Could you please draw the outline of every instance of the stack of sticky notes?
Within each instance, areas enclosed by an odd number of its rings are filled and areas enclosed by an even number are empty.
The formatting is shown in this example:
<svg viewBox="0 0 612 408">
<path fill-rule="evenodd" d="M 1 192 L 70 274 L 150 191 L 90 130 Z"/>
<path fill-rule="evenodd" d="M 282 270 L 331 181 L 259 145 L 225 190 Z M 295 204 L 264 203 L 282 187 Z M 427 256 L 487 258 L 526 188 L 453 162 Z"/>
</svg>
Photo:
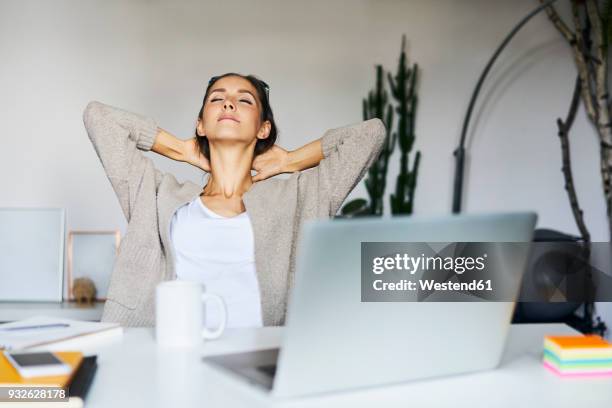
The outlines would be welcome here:
<svg viewBox="0 0 612 408">
<path fill-rule="evenodd" d="M 563 376 L 612 376 L 612 343 L 608 342 L 598 335 L 575 335 L 571 336 L 545 336 L 543 362 L 544 366 L 558 375 Z"/>
</svg>

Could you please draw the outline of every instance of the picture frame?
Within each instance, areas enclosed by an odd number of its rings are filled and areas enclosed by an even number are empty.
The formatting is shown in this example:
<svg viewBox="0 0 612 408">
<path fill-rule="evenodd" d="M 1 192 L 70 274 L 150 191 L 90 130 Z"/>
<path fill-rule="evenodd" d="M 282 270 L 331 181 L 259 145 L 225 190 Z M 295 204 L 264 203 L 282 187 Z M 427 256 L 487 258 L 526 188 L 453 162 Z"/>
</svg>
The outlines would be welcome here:
<svg viewBox="0 0 612 408">
<path fill-rule="evenodd" d="M 95 285 L 97 290 L 95 298 L 96 301 L 105 301 L 110 279 L 120 242 L 120 230 L 93 231 L 72 230 L 68 233 L 67 252 L 67 298 L 70 302 L 76 300 L 73 293 L 73 283 L 78 278 L 85 277 L 91 279 Z"/>
<path fill-rule="evenodd" d="M 64 273 L 65 230 L 66 214 L 64 208 L 20 207 L 0 207 L 0 302 L 61 302 L 63 297 Z"/>
</svg>

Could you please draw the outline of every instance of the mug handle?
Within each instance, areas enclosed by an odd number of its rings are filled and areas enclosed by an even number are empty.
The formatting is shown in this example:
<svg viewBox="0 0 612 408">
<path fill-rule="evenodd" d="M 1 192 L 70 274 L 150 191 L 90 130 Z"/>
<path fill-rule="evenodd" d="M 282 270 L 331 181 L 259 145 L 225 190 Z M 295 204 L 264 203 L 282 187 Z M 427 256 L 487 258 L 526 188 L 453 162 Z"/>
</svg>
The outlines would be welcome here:
<svg viewBox="0 0 612 408">
<path fill-rule="evenodd" d="M 219 296 L 215 294 L 207 293 L 202 293 L 202 302 L 206 302 L 210 300 L 218 303 L 221 307 L 223 316 L 220 325 L 216 329 L 210 330 L 205 327 L 202 331 L 202 338 L 211 340 L 219 338 L 225 330 L 227 322 L 227 308 L 225 303 L 223 299 Z"/>
</svg>

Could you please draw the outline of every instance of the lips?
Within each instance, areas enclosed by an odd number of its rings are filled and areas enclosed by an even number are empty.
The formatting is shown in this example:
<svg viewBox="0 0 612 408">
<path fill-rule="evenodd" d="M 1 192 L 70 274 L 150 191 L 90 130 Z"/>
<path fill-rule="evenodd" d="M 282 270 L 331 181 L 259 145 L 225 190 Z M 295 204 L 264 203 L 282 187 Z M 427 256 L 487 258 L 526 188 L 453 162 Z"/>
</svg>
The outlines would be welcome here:
<svg viewBox="0 0 612 408">
<path fill-rule="evenodd" d="M 239 123 L 239 120 L 231 116 L 224 115 L 219 118 L 218 121 L 227 120 L 235 121 L 235 122 Z"/>
</svg>

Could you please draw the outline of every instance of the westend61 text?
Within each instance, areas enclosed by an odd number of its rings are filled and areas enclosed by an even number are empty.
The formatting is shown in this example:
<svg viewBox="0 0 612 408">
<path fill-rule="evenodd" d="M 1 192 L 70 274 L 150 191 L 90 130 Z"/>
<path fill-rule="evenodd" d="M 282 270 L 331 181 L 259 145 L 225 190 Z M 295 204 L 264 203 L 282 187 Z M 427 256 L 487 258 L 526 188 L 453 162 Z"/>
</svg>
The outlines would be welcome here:
<svg viewBox="0 0 612 408">
<path fill-rule="evenodd" d="M 417 282 L 406 280 L 402 280 L 395 282 L 384 282 L 381 280 L 375 280 L 373 283 L 374 290 L 379 291 L 412 291 L 416 290 L 429 291 L 435 290 L 440 291 L 493 291 L 492 287 L 491 280 L 475 280 L 468 282 L 437 282 L 433 280 L 419 280 L 417 286 Z"/>
</svg>

